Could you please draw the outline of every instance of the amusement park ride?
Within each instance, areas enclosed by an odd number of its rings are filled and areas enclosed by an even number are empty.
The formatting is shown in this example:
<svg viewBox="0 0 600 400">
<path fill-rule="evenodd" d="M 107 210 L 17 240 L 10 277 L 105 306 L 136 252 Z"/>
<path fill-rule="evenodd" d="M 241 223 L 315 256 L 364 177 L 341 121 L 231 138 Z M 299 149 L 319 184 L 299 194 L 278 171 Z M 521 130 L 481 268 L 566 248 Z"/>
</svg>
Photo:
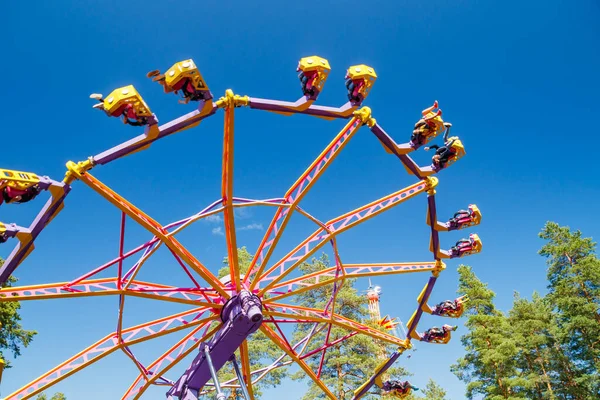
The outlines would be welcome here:
<svg viewBox="0 0 600 400">
<path fill-rule="evenodd" d="M 230 89 L 216 101 L 192 59 L 176 63 L 164 73 L 152 71 L 147 76 L 162 86 L 165 92 L 181 95 L 180 103 L 198 105 L 193 111 L 163 125 L 132 85 L 116 89 L 107 96 L 92 93 L 96 108 L 134 127 L 143 127 L 143 133 L 120 145 L 80 162 L 69 161 L 65 178 L 61 181 L 27 172 L 0 170 L 0 203 L 21 203 L 36 200 L 45 190 L 51 196 L 29 227 L 0 222 L 0 243 L 16 241 L 16 246 L 0 270 L 0 282 L 4 283 L 33 250 L 35 240 L 60 211 L 75 181 L 81 181 L 121 211 L 120 256 L 69 282 L 3 288 L 0 292 L 0 301 L 18 301 L 110 295 L 119 297 L 118 329 L 7 396 L 7 400 L 30 398 L 117 350 L 122 351 L 140 371 L 122 399 L 138 399 L 152 385 L 164 385 L 167 398 L 191 400 L 209 394 L 220 400 L 225 398 L 225 391 L 238 389 L 247 400 L 254 398 L 253 386 L 273 369 L 296 363 L 330 400 L 337 398 L 321 379 L 323 359 L 329 348 L 359 333 L 398 347 L 353 394 L 358 400 L 376 385 L 383 394 L 406 398 L 412 389 L 382 380 L 386 371 L 415 340 L 432 343 L 448 343 L 453 327 L 433 328 L 418 334 L 417 326 L 423 313 L 456 319 L 462 315 L 465 298 L 443 302 L 433 307 L 427 304 L 439 274 L 446 268 L 443 260 L 479 253 L 483 244 L 475 233 L 460 241 L 448 251 L 440 248 L 439 232 L 463 229 L 481 223 L 481 213 L 475 205 L 458 212 L 447 222 L 437 221 L 435 196 L 438 179 L 433 176 L 466 155 L 459 137 L 448 137 L 451 124 L 444 122 L 437 102 L 423 111 L 408 143 L 397 144 L 374 119 L 369 108 L 361 106 L 378 78 L 373 68 L 366 65 L 351 66 L 346 73 L 347 102 L 339 108 L 314 105 L 330 73 L 329 61 L 317 56 L 301 58 L 298 69 L 303 96 L 295 102 L 279 101 L 236 95 Z M 92 169 L 146 149 L 162 138 L 196 126 L 222 109 L 224 113 L 224 129 L 221 194 L 217 200 L 193 216 L 165 225 L 160 224 L 90 173 Z M 239 106 L 287 115 L 302 114 L 330 120 L 347 119 L 346 125 L 282 197 L 258 200 L 234 197 L 233 190 L 234 113 Z M 394 155 L 417 181 L 406 187 L 326 222 L 320 221 L 299 206 L 302 199 L 362 126 L 367 126 L 388 153 Z M 433 261 L 377 264 L 342 264 L 336 241 L 337 235 L 420 194 L 427 195 L 427 223 L 431 228 L 430 247 Z M 403 339 L 335 313 L 336 296 L 345 279 L 407 273 L 428 272 L 432 274 L 417 300 L 418 306 L 407 324 L 407 336 Z M 220 280 L 177 240 L 176 234 L 192 223 L 218 213 L 223 214 L 230 272 L 227 280 Z M 275 213 L 246 274 L 241 275 L 238 263 L 234 208 L 259 205 L 274 207 Z M 190 278 L 190 287 L 177 287 L 135 280 L 136 276 L 147 260 L 163 244 Z M 131 296 L 190 305 L 190 310 L 128 328 L 122 325 L 125 299 Z M 276 263 L 269 260 L 293 213 L 298 213 L 316 224 L 316 231 Z M 251 370 L 248 337 L 259 330 L 282 350 L 282 355 L 266 368 Z M 185 329 L 188 333 L 151 364 L 142 364 L 131 349 L 133 345 Z M 302 276 L 290 277 L 291 273 L 314 253 L 328 243 L 332 245 L 336 266 Z M 327 285 L 332 285 L 332 297 L 322 310 L 294 305 L 294 296 Z M 127 251 L 123 241 L 127 216 L 151 233 L 151 240 Z M 419 167 L 408 155 L 444 133 L 444 146 L 430 146 L 436 150 L 431 166 Z M 297 343 L 290 342 L 280 327 L 282 323 L 311 324 L 310 333 Z M 196 356 L 182 376 L 175 380 L 167 378 L 168 371 L 195 350 Z M 216 374 L 229 361 L 237 372 L 237 379 L 220 383 Z M 307 344 L 318 332 L 327 332 L 325 341 L 315 350 L 306 353 Z M 116 264 L 116 276 L 112 278 L 93 278 Z M 339 338 L 329 337 L 332 327 L 344 328 L 348 334 Z M 139 253 L 140 257 L 128 271 L 123 268 L 123 261 Z M 320 357 L 320 366 L 316 371 L 307 364 L 308 357 Z"/>
<path fill-rule="evenodd" d="M 387 315 L 381 319 L 380 303 L 380 299 L 383 292 L 382 287 L 377 285 L 375 286 L 371 283 L 371 279 L 369 279 L 369 286 L 367 290 L 366 295 L 368 303 L 368 309 L 371 321 L 376 323 L 383 328 L 387 330 L 392 332 L 395 336 L 399 336 L 398 335 L 396 328 L 400 323 L 396 318 L 389 319 L 391 318 Z"/>
</svg>

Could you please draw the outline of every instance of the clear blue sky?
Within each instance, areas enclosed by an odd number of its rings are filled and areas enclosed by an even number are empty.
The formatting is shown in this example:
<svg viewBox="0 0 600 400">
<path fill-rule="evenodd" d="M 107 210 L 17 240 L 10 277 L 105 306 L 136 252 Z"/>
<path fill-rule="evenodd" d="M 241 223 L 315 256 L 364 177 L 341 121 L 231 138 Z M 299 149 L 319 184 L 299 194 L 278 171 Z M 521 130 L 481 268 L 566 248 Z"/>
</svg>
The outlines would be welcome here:
<svg viewBox="0 0 600 400">
<path fill-rule="evenodd" d="M 420 111 L 436 99 L 466 146 L 467 156 L 439 175 L 438 198 L 440 218 L 475 201 L 483 212 L 483 224 L 476 229 L 484 243 L 484 253 L 465 260 L 497 294 L 497 305 L 508 310 L 515 290 L 525 295 L 545 290 L 545 263 L 536 253 L 542 243 L 536 236 L 547 219 L 581 229 L 586 236 L 600 237 L 597 221 L 599 195 L 596 121 L 600 69 L 598 3 L 590 0 L 545 2 L 537 1 L 475 2 L 438 1 L 308 2 L 211 2 L 77 1 L 8 3 L 3 6 L 1 75 L 6 78 L 0 98 L 3 148 L 0 166 L 62 178 L 67 160 L 83 160 L 140 133 L 92 109 L 91 92 L 108 93 L 118 86 L 134 84 L 163 123 L 190 110 L 145 77 L 146 72 L 190 57 L 195 60 L 216 97 L 229 88 L 250 96 L 295 100 L 301 95 L 295 70 L 299 57 L 317 54 L 328 59 L 333 69 L 319 103 L 337 106 L 345 101 L 344 74 L 347 66 L 366 62 L 380 75 L 366 103 L 379 123 L 399 142 L 406 142 Z M 148 150 L 97 169 L 94 174 L 164 224 L 195 213 L 218 197 L 222 132 L 221 113 L 197 128 L 157 142 Z M 264 198 L 281 196 L 345 123 L 298 116 L 287 117 L 239 108 L 236 129 L 235 194 L 244 197 Z M 76 183 L 64 211 L 38 239 L 35 251 L 17 272 L 21 285 L 70 280 L 117 255 L 119 212 L 82 184 Z M 115 329 L 116 298 L 93 298 L 25 303 L 22 310 L 23 325 L 40 333 L 4 377 L 2 395 L 9 393 Z M 385 153 L 367 128 L 360 131 L 304 201 L 303 207 L 324 221 L 414 182 L 395 158 Z M 429 261 L 424 197 L 420 197 L 339 237 L 343 262 Z M 72 399 L 119 399 L 137 373 L 123 354 L 116 354 L 55 387 Z M 462 353 L 459 335 L 465 331 L 460 320 L 455 339 L 448 346 L 420 345 L 411 359 L 398 362 L 413 372 L 412 382 L 423 387 L 432 376 L 448 391 L 450 399 L 464 399 L 464 385 L 449 372 L 449 367 Z M 426 275 L 374 280 L 384 287 L 382 310 L 407 321 L 415 306 L 414 299 L 427 279 Z M 218 225 L 201 223 L 182 239 L 216 272 L 225 253 L 224 238 L 212 231 Z M 132 325 L 183 309 L 144 301 L 130 301 L 125 324 Z M 0 208 L 0 220 L 28 225 L 45 199 L 30 204 Z M 176 266 L 161 252 L 139 278 L 169 282 Z M 458 261 L 452 260 L 432 296 L 435 301 L 455 297 Z M 282 256 L 314 228 L 295 217 L 275 255 Z M 268 227 L 271 210 L 253 210 L 240 216 L 242 226 Z M 146 364 L 168 347 L 171 339 L 133 348 Z M 261 229 L 239 231 L 239 242 L 254 250 L 260 239 Z M 126 240 L 128 249 L 149 237 L 139 229 L 132 229 Z M 276 399 L 279 393 L 302 389 L 302 385 L 287 383 L 264 398 Z M 440 235 L 446 249 L 467 232 Z M 447 321 L 424 317 L 421 329 Z M 414 158 L 425 165 L 432 154 L 419 151 Z M 148 393 L 161 399 L 165 390 L 157 389 Z M 10 245 L 0 247 L 0 256 L 7 257 Z"/>
</svg>

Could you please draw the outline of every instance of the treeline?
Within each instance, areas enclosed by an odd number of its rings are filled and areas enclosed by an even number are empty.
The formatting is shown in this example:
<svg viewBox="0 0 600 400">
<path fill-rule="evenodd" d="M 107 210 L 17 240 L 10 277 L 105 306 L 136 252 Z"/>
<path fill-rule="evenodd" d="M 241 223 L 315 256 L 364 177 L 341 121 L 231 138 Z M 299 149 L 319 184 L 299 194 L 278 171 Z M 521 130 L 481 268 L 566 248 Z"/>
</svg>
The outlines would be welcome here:
<svg viewBox="0 0 600 400">
<path fill-rule="evenodd" d="M 591 238 L 584 238 L 580 231 L 573 231 L 568 228 L 549 221 L 538 235 L 546 242 L 538 253 L 547 259 L 548 292 L 543 296 L 534 292 L 530 301 L 516 293 L 512 309 L 505 313 L 497 309 L 494 304 L 495 293 L 479 280 L 470 267 L 460 266 L 459 295 L 469 295 L 470 301 L 467 305 L 465 326 L 469 332 L 461 338 L 466 354 L 451 367 L 455 375 L 467 384 L 466 395 L 468 399 L 483 397 L 488 400 L 511 399 L 557 399 L 600 400 L 600 261 L 596 253 L 596 245 Z"/>
</svg>

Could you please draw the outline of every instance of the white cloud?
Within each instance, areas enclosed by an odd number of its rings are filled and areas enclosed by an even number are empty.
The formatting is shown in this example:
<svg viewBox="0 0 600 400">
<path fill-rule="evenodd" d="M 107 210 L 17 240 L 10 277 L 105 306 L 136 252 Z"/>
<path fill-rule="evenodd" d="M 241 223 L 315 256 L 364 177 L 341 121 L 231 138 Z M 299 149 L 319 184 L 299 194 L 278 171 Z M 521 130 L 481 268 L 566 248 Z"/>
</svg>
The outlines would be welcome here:
<svg viewBox="0 0 600 400">
<path fill-rule="evenodd" d="M 237 229 L 241 230 L 262 230 L 264 229 L 262 224 L 253 223 L 239 228 Z"/>
<path fill-rule="evenodd" d="M 205 221 L 211 223 L 218 223 L 223 221 L 223 219 L 221 215 L 217 214 L 212 214 L 214 215 L 209 215 L 208 217 L 204 218 Z"/>
<path fill-rule="evenodd" d="M 225 236 L 224 235 L 224 233 L 222 227 L 217 227 L 212 229 L 212 234 L 217 235 Z"/>
<path fill-rule="evenodd" d="M 250 210 L 246 207 L 243 207 L 239 208 L 235 208 L 234 211 L 234 215 L 236 218 L 245 219 L 250 218 L 252 215 Z"/>
</svg>

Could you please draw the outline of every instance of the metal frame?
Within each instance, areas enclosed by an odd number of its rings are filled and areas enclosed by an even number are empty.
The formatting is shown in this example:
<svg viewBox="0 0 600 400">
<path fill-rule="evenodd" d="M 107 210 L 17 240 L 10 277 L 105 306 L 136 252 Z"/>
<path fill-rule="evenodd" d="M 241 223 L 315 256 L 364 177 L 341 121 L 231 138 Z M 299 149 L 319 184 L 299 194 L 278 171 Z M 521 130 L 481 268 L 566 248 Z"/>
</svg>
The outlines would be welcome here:
<svg viewBox="0 0 600 400">
<path fill-rule="evenodd" d="M 320 379 L 324 358 L 328 349 L 360 333 L 399 347 L 355 393 L 355 400 L 366 394 L 403 352 L 412 346 L 411 339 L 419 338 L 416 329 L 439 274 L 446 268 L 441 259 L 449 256 L 440 249 L 438 230 L 446 226 L 436 219 L 435 188 L 439 180 L 431 176 L 439 171 L 431 167 L 420 168 L 407 154 L 419 148 L 410 143 L 397 144 L 372 117 L 370 109 L 352 101 L 338 108 L 315 105 L 317 95 L 301 97 L 297 102 L 276 101 L 236 95 L 228 89 L 224 96 L 213 102 L 211 93 L 198 103 L 197 109 L 163 125 L 153 115 L 143 134 L 79 163 L 69 162 L 64 182 L 50 181 L 47 187 L 52 196 L 29 228 L 0 224 L 8 236 L 17 238 L 19 242 L 0 271 L 1 281 L 6 281 L 33 248 L 33 241 L 61 209 L 74 181 L 81 181 L 122 211 L 119 257 L 70 282 L 0 289 L 0 301 L 43 300 L 57 298 L 115 295 L 120 299 L 116 330 L 40 377 L 9 395 L 6 399 L 28 399 L 119 349 L 138 367 L 139 374 L 122 399 L 139 399 L 150 385 L 172 386 L 175 382 L 165 377 L 170 369 L 194 351 L 199 343 L 206 343 L 223 328 L 218 313 L 228 299 L 244 289 L 257 294 L 263 301 L 265 319 L 259 329 L 283 351 L 283 355 L 267 367 L 252 372 L 246 339 L 240 344 L 241 372 L 231 353 L 240 385 L 223 381 L 222 388 L 242 388 L 246 399 L 254 399 L 253 386 L 272 370 L 296 363 L 330 399 L 336 398 Z M 224 109 L 224 123 L 221 197 L 193 216 L 163 226 L 91 174 L 91 169 L 146 149 L 160 139 L 198 125 L 202 120 L 216 114 L 219 109 Z M 234 151 L 234 112 L 239 106 L 287 115 L 302 114 L 330 120 L 345 119 L 349 121 L 281 198 L 257 200 L 234 197 L 233 183 Z M 383 145 L 387 152 L 393 154 L 418 181 L 404 188 L 326 222 L 322 222 L 301 208 L 299 203 L 358 131 L 366 125 Z M 428 219 L 431 232 L 432 261 L 370 264 L 342 263 L 337 245 L 339 234 L 406 201 L 423 193 L 427 194 Z M 408 323 L 408 336 L 401 339 L 335 313 L 336 296 L 346 279 L 382 275 L 397 275 L 413 272 L 428 272 L 432 274 L 419 299 L 419 305 Z M 216 213 L 223 213 L 230 270 L 230 283 L 224 284 L 174 237 L 193 223 Z M 245 276 L 241 276 L 237 258 L 234 208 L 260 205 L 276 207 L 275 213 Z M 135 278 L 147 259 L 164 244 L 190 279 L 190 287 L 175 287 L 139 281 Z M 121 326 L 126 300 L 130 296 L 150 298 L 154 300 L 190 304 L 191 310 L 129 328 Z M 270 259 L 291 216 L 296 211 L 314 223 L 318 229 L 277 262 L 270 264 Z M 190 330 L 186 335 L 147 367 L 136 358 L 130 346 L 183 329 Z M 332 246 L 336 266 L 294 279 L 288 277 L 299 265 L 327 243 Z M 332 297 L 322 310 L 281 303 L 285 299 L 325 285 L 333 285 Z M 123 248 L 127 216 L 152 234 L 148 241 L 128 251 Z M 312 324 L 309 334 L 294 345 L 289 342 L 279 325 L 284 323 Z M 307 351 L 309 342 L 319 333 L 326 330 L 325 341 L 315 349 Z M 95 274 L 117 265 L 116 277 L 93 279 Z M 206 384 L 200 395 L 221 390 L 213 370 L 214 384 Z M 127 271 L 123 270 L 123 261 L 141 252 L 137 262 Z M 330 333 L 333 326 L 347 330 L 347 335 L 331 340 Z M 311 357 L 320 357 L 318 370 L 313 370 L 305 360 Z"/>
</svg>

